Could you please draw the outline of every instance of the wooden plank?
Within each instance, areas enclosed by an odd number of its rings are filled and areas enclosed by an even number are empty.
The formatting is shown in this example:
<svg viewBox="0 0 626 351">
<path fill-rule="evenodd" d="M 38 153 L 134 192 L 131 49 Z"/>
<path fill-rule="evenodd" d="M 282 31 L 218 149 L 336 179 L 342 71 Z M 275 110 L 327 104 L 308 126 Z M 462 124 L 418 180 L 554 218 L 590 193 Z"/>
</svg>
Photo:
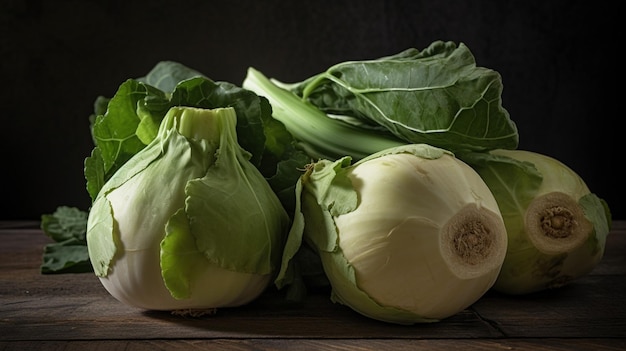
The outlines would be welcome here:
<svg viewBox="0 0 626 351">
<path fill-rule="evenodd" d="M 593 273 L 560 290 L 550 291 L 522 297 L 510 297 L 490 292 L 469 309 L 439 323 L 403 326 L 379 322 L 359 315 L 346 307 L 331 303 L 327 291 L 314 292 L 302 305 L 286 305 L 280 293 L 269 291 L 246 307 L 220 310 L 215 316 L 196 318 L 176 316 L 166 312 L 143 311 L 123 305 L 110 296 L 92 273 L 53 275 L 40 275 L 39 270 L 43 245 L 51 241 L 37 228 L 0 228 L 0 350 L 36 347 L 43 345 L 69 350 L 84 347 L 83 340 L 108 340 L 97 345 L 106 349 L 127 347 L 134 350 L 186 347 L 195 342 L 205 346 L 230 346 L 242 349 L 273 349 L 285 347 L 294 342 L 304 350 L 333 345 L 337 348 L 388 349 L 418 346 L 436 350 L 437 345 L 447 345 L 445 349 L 472 346 L 480 350 L 513 345 L 522 348 L 535 343 L 531 338 L 541 339 L 540 345 L 553 350 L 570 349 L 575 340 L 577 348 L 584 347 L 586 339 L 591 349 L 615 349 L 622 346 L 626 336 L 626 308 L 624 301 L 626 262 L 626 222 L 620 222 L 609 237 L 605 258 Z"/>
<path fill-rule="evenodd" d="M 623 300 L 626 289 L 626 283 L 622 276 L 597 276 L 589 275 L 568 286 L 559 289 L 522 296 L 504 296 L 491 292 L 482 297 L 472 308 L 483 318 L 492 322 L 494 327 L 508 337 L 546 337 L 567 338 L 590 337 L 626 337 L 626 305 Z"/>
<path fill-rule="evenodd" d="M 96 343 L 89 341 L 34 341 L 0 342 L 0 350 L 7 351 L 16 351 L 29 350 L 33 351 L 46 350 L 81 351 L 87 350 L 92 351 L 124 350 L 129 351 L 158 351 L 162 350 L 177 351 L 217 349 L 216 350 L 262 351 L 283 350 L 317 351 L 321 350 L 390 351 L 421 350 L 438 351 L 463 350 L 485 351 L 502 350 L 563 351 L 577 350 L 582 351 L 620 351 L 626 349 L 626 341 L 618 339 L 582 339 L 511 339 L 507 340 L 489 339 L 482 340 L 472 339 L 433 340 L 377 339 L 360 340 L 350 339 L 308 339 L 304 340 L 292 339 L 248 339 L 240 340 L 226 339 L 204 340 L 172 340 L 166 339 L 144 340 L 101 340 Z"/>
<path fill-rule="evenodd" d="M 13 229 L 38 229 L 40 226 L 41 221 L 27 220 L 14 220 L 12 221 L 0 220 L 0 230 Z"/>
<path fill-rule="evenodd" d="M 489 292 L 473 305 L 472 309 L 508 337 L 621 337 L 626 337 L 626 301 L 624 300 L 626 289 L 626 236 L 625 228 L 620 221 L 608 238 L 604 257 L 598 266 L 590 273 L 562 288 L 521 296 L 507 296 L 493 292 Z"/>
<path fill-rule="evenodd" d="M 270 338 L 279 337 L 302 338 L 373 338 L 380 337 L 403 338 L 444 338 L 452 335 L 463 338 L 497 337 L 502 335 L 473 312 L 468 310 L 435 325 L 401 326 L 379 322 L 362 316 L 343 306 L 333 304 L 330 300 L 328 291 L 314 293 L 301 305 L 286 305 L 280 293 L 271 290 L 249 305 L 240 308 L 220 310 L 215 316 L 192 319 L 173 315 L 167 312 L 144 311 L 123 305 L 110 296 L 101 285 L 98 279 L 92 273 L 52 275 L 40 275 L 39 268 L 43 245 L 51 241 L 36 229 L 23 229 L 18 232 L 14 230 L 0 230 L 1 238 L 5 244 L 0 250 L 0 294 L 2 301 L 0 312 L 1 340 L 62 340 L 107 339 L 198 338 Z"/>
<path fill-rule="evenodd" d="M 502 335 L 471 311 L 465 311 L 436 325 L 398 326 L 365 318 L 342 306 L 332 304 L 327 293 L 314 293 L 301 305 L 286 305 L 281 295 L 270 291 L 249 305 L 238 308 L 218 310 L 217 315 L 197 318 L 177 316 L 167 312 L 145 311 L 123 305 L 110 296 L 92 274 L 83 274 L 48 276 L 34 276 L 28 271 L 24 271 L 8 285 L 3 278 L 0 282 L 0 295 L 3 301 L 0 321 L 3 331 L 0 340 L 55 340 L 185 338 L 273 338 L 277 337 L 302 338 L 443 338 L 452 336 L 463 338 L 497 337 Z"/>
</svg>

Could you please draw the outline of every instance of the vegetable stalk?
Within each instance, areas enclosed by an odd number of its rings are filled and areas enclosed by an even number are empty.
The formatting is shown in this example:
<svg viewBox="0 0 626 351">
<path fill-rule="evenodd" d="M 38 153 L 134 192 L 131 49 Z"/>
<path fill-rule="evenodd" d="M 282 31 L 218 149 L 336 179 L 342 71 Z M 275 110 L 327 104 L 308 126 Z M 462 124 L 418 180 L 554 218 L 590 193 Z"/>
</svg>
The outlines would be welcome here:
<svg viewBox="0 0 626 351">
<path fill-rule="evenodd" d="M 348 155 L 357 160 L 365 157 L 371 154 L 388 148 L 406 144 L 407 143 L 392 136 L 371 130 L 360 128 L 337 119 L 331 118 L 311 104 L 306 102 L 291 92 L 280 87 L 254 68 L 249 68 L 242 87 L 268 99 L 273 108 L 273 117 L 283 123 L 287 130 L 291 133 L 308 155 L 316 159 L 336 159 Z"/>
</svg>

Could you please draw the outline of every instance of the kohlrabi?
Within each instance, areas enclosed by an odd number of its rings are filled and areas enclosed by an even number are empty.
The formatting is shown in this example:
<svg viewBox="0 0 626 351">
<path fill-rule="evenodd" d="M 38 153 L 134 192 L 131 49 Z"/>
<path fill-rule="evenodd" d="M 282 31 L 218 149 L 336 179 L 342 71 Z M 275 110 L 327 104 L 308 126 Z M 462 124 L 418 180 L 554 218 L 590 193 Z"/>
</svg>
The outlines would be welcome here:
<svg viewBox="0 0 626 351">
<path fill-rule="evenodd" d="M 562 286 L 590 272 L 602 258 L 611 222 L 611 215 L 607 204 L 591 192 L 581 177 L 565 164 L 549 156 L 534 152 L 519 150 L 494 150 L 489 153 L 475 153 L 459 156 L 472 166 L 481 176 L 492 191 L 497 201 L 508 232 L 508 250 L 501 272 L 493 288 L 498 291 L 510 294 L 525 294 Z"/>
<path fill-rule="evenodd" d="M 249 160 L 250 154 L 238 144 L 236 129 L 237 117 L 234 108 L 205 109 L 186 107 L 171 107 L 165 116 L 154 139 L 122 165 L 101 188 L 89 213 L 87 229 L 87 244 L 94 271 L 108 292 L 120 301 L 136 307 L 155 310 L 208 310 L 245 304 L 260 295 L 275 276 L 290 221 L 284 208 L 264 177 Z"/>
<path fill-rule="evenodd" d="M 370 318 L 400 324 L 437 321 L 451 316 L 470 306 L 492 287 L 498 275 L 506 252 L 507 238 L 504 224 L 496 202 L 488 187 L 474 170 L 447 151 L 424 144 L 411 144 L 381 151 L 352 164 L 349 156 L 335 161 L 321 160 L 309 166 L 298 182 L 297 203 L 299 209 L 287 241 L 282 267 L 276 283 L 279 288 L 292 283 L 294 272 L 290 262 L 303 241 L 317 252 L 332 288 L 331 300 L 345 305 Z"/>
</svg>

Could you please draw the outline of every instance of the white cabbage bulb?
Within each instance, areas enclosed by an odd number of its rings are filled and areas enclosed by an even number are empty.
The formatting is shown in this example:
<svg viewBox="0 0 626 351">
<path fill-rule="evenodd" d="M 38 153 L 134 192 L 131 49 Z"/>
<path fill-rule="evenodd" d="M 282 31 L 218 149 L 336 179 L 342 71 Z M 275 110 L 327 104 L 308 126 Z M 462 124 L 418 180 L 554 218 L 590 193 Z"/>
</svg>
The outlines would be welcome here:
<svg viewBox="0 0 626 351">
<path fill-rule="evenodd" d="M 322 160 L 312 165 L 300 180 L 301 194 L 301 208 L 304 238 L 318 253 L 332 287 L 332 300 L 345 305 L 370 318 L 400 324 L 437 321 L 451 316 L 470 306 L 490 289 L 498 276 L 506 251 L 507 239 L 504 224 L 495 200 L 488 187 L 473 169 L 446 151 L 423 144 L 393 148 L 374 154 L 352 165 L 347 157 L 335 162 Z M 290 239 L 298 232 L 292 228 Z"/>
<path fill-rule="evenodd" d="M 288 215 L 262 175 L 248 160 L 249 154 L 238 145 L 236 135 L 236 115 L 233 108 L 209 109 L 174 107 L 165 116 L 156 139 L 122 166 L 103 187 L 89 212 L 87 236 L 89 255 L 96 274 L 108 292 L 118 300 L 129 305 L 149 310 L 209 310 L 246 304 L 260 295 L 271 281 L 280 262 L 280 255 L 289 224 Z"/>
<path fill-rule="evenodd" d="M 552 288 L 558 288 L 590 272 L 601 261 L 610 227 L 610 212 L 606 203 L 591 192 L 581 177 L 565 164 L 549 156 L 525 150 L 494 150 L 487 154 L 472 155 L 469 161 L 489 186 L 497 200 L 506 225 L 509 239 L 507 255 L 499 277 L 494 286 L 494 290 L 510 294 L 526 294 Z"/>
</svg>

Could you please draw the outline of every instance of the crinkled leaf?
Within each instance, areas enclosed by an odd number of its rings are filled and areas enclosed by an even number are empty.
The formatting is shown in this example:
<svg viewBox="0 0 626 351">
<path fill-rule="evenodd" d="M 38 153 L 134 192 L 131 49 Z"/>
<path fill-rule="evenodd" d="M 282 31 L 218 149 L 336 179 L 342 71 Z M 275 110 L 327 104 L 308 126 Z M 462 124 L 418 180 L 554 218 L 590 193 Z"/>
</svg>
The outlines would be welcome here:
<svg viewBox="0 0 626 351">
<path fill-rule="evenodd" d="M 165 61 L 158 63 L 146 76 L 136 80 L 130 79 L 121 85 L 113 98 L 108 101 L 106 112 L 98 115 L 94 119 L 92 131 L 96 149 L 85 163 L 85 174 L 88 189 L 93 201 L 101 186 L 131 157 L 138 152 L 155 137 L 158 126 L 169 109 L 175 106 L 184 106 L 206 108 L 233 107 L 237 115 L 237 131 L 239 142 L 243 148 L 251 154 L 250 160 L 267 179 L 272 179 L 271 185 L 287 209 L 293 208 L 293 186 L 299 175 L 298 169 L 303 167 L 308 160 L 303 152 L 297 149 L 291 136 L 283 125 L 272 117 L 272 109 L 267 99 L 227 82 L 215 82 L 196 71 L 176 62 Z M 95 113 L 102 112 L 102 105 L 107 99 L 100 97 Z"/>
<path fill-rule="evenodd" d="M 425 143 L 454 151 L 465 150 L 488 150 L 497 148 L 514 149 L 518 144 L 517 128 L 502 105 L 501 96 L 503 88 L 501 77 L 497 71 L 477 66 L 474 57 L 464 44 L 457 45 L 451 42 L 436 41 L 422 52 L 413 49 L 394 55 L 375 60 L 342 62 L 331 67 L 326 71 L 304 81 L 292 90 L 328 114 L 348 115 L 371 124 L 380 126 L 395 136 L 412 143 Z"/>
<path fill-rule="evenodd" d="M 303 165 L 309 164 L 310 160 L 306 153 L 294 151 L 290 157 L 277 163 L 275 174 L 267 180 L 285 208 L 285 209 L 291 216 L 296 210 L 294 193 L 296 193 L 296 182 L 303 172 Z"/>
<path fill-rule="evenodd" d="M 282 242 L 283 237 L 277 237 L 277 233 L 282 235 L 281 231 L 286 230 L 287 214 L 266 181 L 254 166 L 238 160 L 227 160 L 232 157 L 223 155 L 224 150 L 220 149 L 220 154 L 214 166 L 209 169 L 205 177 L 190 181 L 187 187 L 188 198 L 186 210 L 192 224 L 193 233 L 208 232 L 212 235 L 195 236 L 198 248 L 207 257 L 222 268 L 250 273 L 265 274 L 273 272 L 281 254 L 276 243 Z"/>
<path fill-rule="evenodd" d="M 496 199 L 504 220 L 510 228 L 524 228 L 523 220 L 526 210 L 531 202 L 535 198 L 543 180 L 543 176 L 532 163 L 520 161 L 509 157 L 487 153 L 466 153 L 456 155 L 471 166 L 489 185 L 490 189 L 493 193 L 497 194 Z"/>
<path fill-rule="evenodd" d="M 593 224 L 595 235 L 590 235 L 588 244 L 591 248 L 591 253 L 594 255 L 605 248 L 606 244 L 606 239 L 610 231 L 612 223 L 612 218 L 610 210 L 606 201 L 600 198 L 593 192 L 582 197 L 579 201 L 580 206 L 583 208 L 585 215 Z"/>
<path fill-rule="evenodd" d="M 330 215 L 335 216 L 350 212 L 357 207 L 357 194 L 352 185 L 345 171 L 351 164 L 351 157 L 345 157 L 333 162 L 325 160 L 321 160 L 314 164 L 312 171 L 308 176 L 305 182 L 305 188 L 312 192 L 320 205 L 324 211 L 328 211 Z"/>
<path fill-rule="evenodd" d="M 185 211 L 182 208 L 171 217 L 166 226 L 166 235 L 161 244 L 161 254 L 160 252 L 162 277 L 166 286 L 174 298 L 182 299 L 191 297 L 192 286 L 196 273 L 201 272 L 203 267 L 207 265 L 208 261 L 198 249 L 194 240 Z"/>
<path fill-rule="evenodd" d="M 40 226 L 44 233 L 55 241 L 60 242 L 70 239 L 75 239 L 84 243 L 87 223 L 88 213 L 77 208 L 65 206 L 60 206 L 51 214 L 42 214 Z"/>
<path fill-rule="evenodd" d="M 292 222 L 282 254 L 281 267 L 275 279 L 275 285 L 280 289 L 287 285 L 293 284 L 297 281 L 300 274 L 295 262 L 292 260 L 302 245 L 303 233 L 305 225 L 304 217 L 301 211 L 301 202 L 302 182 L 299 178 L 295 186 L 295 215 Z"/>
<path fill-rule="evenodd" d="M 265 139 L 263 119 L 272 115 L 267 100 L 259 98 L 255 93 L 226 82 L 217 82 L 204 78 L 194 78 L 183 82 L 178 85 L 172 95 L 171 101 L 173 106 L 180 106 L 184 105 L 203 108 L 233 107 L 237 115 L 237 132 L 239 143 L 245 150 L 252 154 L 250 161 L 255 165 L 259 164 L 265 148 Z"/>
<path fill-rule="evenodd" d="M 43 262 L 40 268 L 42 274 L 79 273 L 92 272 L 93 269 L 89 259 L 88 250 L 84 241 L 73 238 L 60 242 L 49 244 L 44 247 Z"/>
<path fill-rule="evenodd" d="M 118 251 L 122 246 L 118 227 L 113 216 L 113 211 L 110 203 L 106 197 L 100 197 L 94 202 L 90 212 L 90 216 L 87 230 L 88 252 L 96 276 L 105 277 L 109 272 L 113 259 Z"/>
<path fill-rule="evenodd" d="M 106 276 L 115 257 L 123 247 L 118 226 L 113 213 L 113 208 L 107 196 L 110 192 L 114 191 L 127 182 L 135 181 L 134 177 L 145 170 L 162 156 L 162 150 L 168 148 L 157 142 L 153 142 L 148 147 L 141 150 L 137 157 L 133 157 L 106 182 L 93 203 L 89 213 L 87 232 L 89 255 L 92 262 L 97 276 Z M 149 211 L 153 209 L 149 206 L 136 208 L 139 214 L 135 213 L 136 217 L 143 214 L 142 210 Z M 175 161 L 182 157 L 175 157 Z M 166 138 L 170 141 L 175 138 Z"/>
<path fill-rule="evenodd" d="M 104 168 L 104 163 L 102 159 L 101 153 L 99 148 L 95 147 L 92 151 L 91 155 L 85 159 L 84 167 L 84 171 L 86 182 L 86 187 L 89 194 L 93 203 L 95 200 L 100 190 L 104 185 L 106 181 L 106 172 Z"/>
<path fill-rule="evenodd" d="M 204 75 L 199 72 L 188 67 L 180 63 L 172 61 L 162 61 L 157 63 L 149 73 L 145 76 L 137 79 L 138 81 L 143 82 L 158 89 L 159 89 L 168 94 L 173 92 L 179 83 L 185 80 L 196 77 L 204 77 Z"/>
<path fill-rule="evenodd" d="M 64 273 L 77 273 L 93 271 L 89 258 L 86 245 L 87 213 L 74 207 L 60 206 L 53 213 L 42 215 L 40 227 L 46 235 L 56 242 L 48 244 L 44 247 L 43 260 L 40 268 L 41 274 Z"/>
<path fill-rule="evenodd" d="M 304 300 L 307 294 L 307 287 L 311 286 L 315 287 L 324 286 L 328 286 L 329 282 L 324 271 L 320 258 L 313 248 L 303 241 L 305 226 L 304 214 L 301 211 L 302 177 L 296 182 L 295 189 L 295 213 L 282 254 L 281 266 L 274 282 L 278 289 L 287 288 L 286 299 L 298 302 Z"/>
<path fill-rule="evenodd" d="M 136 134 L 143 144 L 147 145 L 154 139 L 155 139 L 159 129 L 160 123 L 171 106 L 168 96 L 163 92 L 149 85 L 145 85 L 147 95 L 142 99 L 137 102 L 136 114 L 139 119 L 139 123 L 137 126 Z"/>
<path fill-rule="evenodd" d="M 97 116 L 93 128 L 93 135 L 96 142 L 96 146 L 100 149 L 104 169 L 108 177 L 118 169 L 136 153 L 146 146 L 136 135 L 136 131 L 140 121 L 136 113 L 138 102 L 146 96 L 147 92 L 145 86 L 133 80 L 128 80 L 120 86 L 116 94 L 110 101 L 105 114 Z"/>
<path fill-rule="evenodd" d="M 180 129 L 188 131 L 195 137 L 205 132 L 209 136 L 198 143 L 213 145 L 213 148 L 206 148 L 204 158 L 213 161 L 200 167 L 203 173 L 185 182 L 185 207 L 168 219 L 165 238 L 161 243 L 161 268 L 165 283 L 175 298 L 189 297 L 198 271 L 210 264 L 234 272 L 249 273 L 262 275 L 274 273 L 279 262 L 282 246 L 289 222 L 289 217 L 261 173 L 249 161 L 249 153 L 238 146 L 236 130 L 236 115 L 233 108 L 210 110 L 189 109 L 187 122 L 180 122 Z M 168 126 L 169 122 L 164 121 L 162 127 Z"/>
</svg>

